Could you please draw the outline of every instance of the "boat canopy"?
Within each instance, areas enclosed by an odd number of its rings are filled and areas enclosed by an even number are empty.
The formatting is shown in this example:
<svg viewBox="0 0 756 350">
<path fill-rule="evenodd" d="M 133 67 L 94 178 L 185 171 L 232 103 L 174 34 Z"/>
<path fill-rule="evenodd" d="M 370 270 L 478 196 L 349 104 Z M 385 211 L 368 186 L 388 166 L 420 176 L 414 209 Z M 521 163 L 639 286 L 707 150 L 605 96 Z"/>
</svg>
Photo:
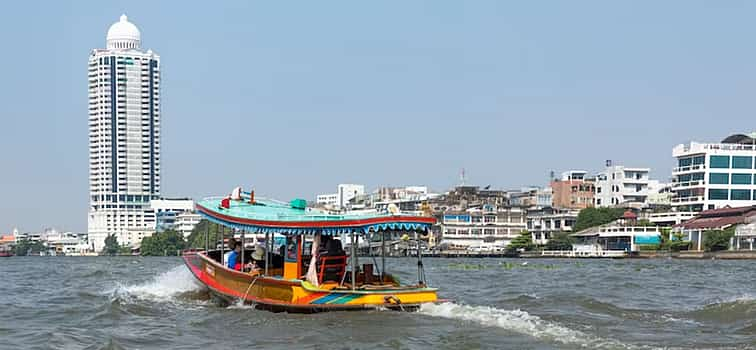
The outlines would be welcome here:
<svg viewBox="0 0 756 350">
<path fill-rule="evenodd" d="M 323 210 L 304 206 L 304 201 L 300 199 L 287 203 L 269 199 L 257 198 L 245 192 L 238 195 L 236 199 L 227 198 L 210 198 L 199 201 L 195 205 L 197 212 L 210 221 L 222 225 L 252 232 L 271 233 L 277 233 L 290 235 L 309 234 L 337 235 L 347 233 L 367 234 L 371 232 L 392 231 L 427 231 L 436 220 L 432 217 L 411 215 L 396 213 L 383 212 L 331 214 Z"/>
</svg>

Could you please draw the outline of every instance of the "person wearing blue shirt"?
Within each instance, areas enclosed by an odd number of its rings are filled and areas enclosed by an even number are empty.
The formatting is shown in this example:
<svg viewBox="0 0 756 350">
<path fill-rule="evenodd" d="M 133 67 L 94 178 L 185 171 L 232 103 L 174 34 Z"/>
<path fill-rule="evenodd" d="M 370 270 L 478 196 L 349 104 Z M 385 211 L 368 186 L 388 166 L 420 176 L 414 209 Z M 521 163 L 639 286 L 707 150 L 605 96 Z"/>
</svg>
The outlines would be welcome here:
<svg viewBox="0 0 756 350">
<path fill-rule="evenodd" d="M 227 265 L 228 268 L 236 270 L 241 270 L 241 244 L 240 242 L 236 242 L 234 249 L 231 253 L 228 258 Z"/>
</svg>

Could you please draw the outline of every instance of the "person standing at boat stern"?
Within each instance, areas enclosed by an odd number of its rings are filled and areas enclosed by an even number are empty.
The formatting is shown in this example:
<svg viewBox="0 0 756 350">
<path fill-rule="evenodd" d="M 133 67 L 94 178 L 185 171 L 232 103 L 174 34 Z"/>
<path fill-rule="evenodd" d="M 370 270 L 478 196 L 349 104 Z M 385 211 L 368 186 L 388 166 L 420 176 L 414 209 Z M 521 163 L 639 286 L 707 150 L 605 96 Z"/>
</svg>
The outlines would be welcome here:
<svg viewBox="0 0 756 350">
<path fill-rule="evenodd" d="M 234 250 L 235 244 L 236 246 L 236 241 L 234 238 L 230 238 L 228 241 L 228 251 L 224 254 L 223 259 L 223 264 L 225 267 L 228 263 L 228 259 L 230 255 Z"/>
<path fill-rule="evenodd" d="M 228 262 L 227 267 L 231 269 L 237 270 L 241 270 L 241 244 L 240 242 L 236 242 L 233 250 L 229 256 L 228 258 Z"/>
</svg>

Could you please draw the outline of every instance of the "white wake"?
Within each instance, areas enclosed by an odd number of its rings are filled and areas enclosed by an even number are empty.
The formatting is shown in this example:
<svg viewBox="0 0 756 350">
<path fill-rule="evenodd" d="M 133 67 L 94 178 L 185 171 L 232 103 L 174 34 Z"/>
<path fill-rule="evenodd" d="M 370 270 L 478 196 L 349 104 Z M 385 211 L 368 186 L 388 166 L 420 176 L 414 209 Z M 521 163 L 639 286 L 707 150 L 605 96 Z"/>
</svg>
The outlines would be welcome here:
<svg viewBox="0 0 756 350">
<path fill-rule="evenodd" d="M 144 283 L 131 285 L 119 285 L 113 293 L 118 296 L 126 296 L 155 301 L 171 301 L 181 294 L 203 290 L 204 288 L 194 277 L 190 271 L 182 264 L 171 269 L 156 276 L 152 279 Z"/>
<path fill-rule="evenodd" d="M 617 342 L 598 338 L 545 320 L 521 310 L 504 310 L 491 307 L 462 305 L 448 302 L 437 304 L 423 304 L 420 309 L 420 313 L 432 316 L 474 322 L 484 326 L 500 328 L 537 338 L 538 339 L 590 348 L 628 349 L 633 347 Z"/>
</svg>

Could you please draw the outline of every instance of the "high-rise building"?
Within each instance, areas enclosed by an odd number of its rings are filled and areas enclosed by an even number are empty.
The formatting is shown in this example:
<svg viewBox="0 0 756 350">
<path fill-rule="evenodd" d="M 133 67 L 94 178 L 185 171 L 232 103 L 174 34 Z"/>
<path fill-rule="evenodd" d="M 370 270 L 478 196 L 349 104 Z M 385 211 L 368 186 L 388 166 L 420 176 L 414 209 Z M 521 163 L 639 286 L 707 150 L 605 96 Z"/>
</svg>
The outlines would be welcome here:
<svg viewBox="0 0 756 350">
<path fill-rule="evenodd" d="M 738 134 L 729 136 L 719 143 L 699 143 L 681 144 L 673 148 L 672 153 L 677 160 L 677 166 L 673 170 L 673 190 L 672 206 L 678 211 L 691 211 L 695 212 L 711 209 L 718 209 L 726 206 L 737 207 L 756 205 L 756 132 L 749 135 Z"/>
<path fill-rule="evenodd" d="M 115 234 L 121 245 L 135 245 L 155 231 L 155 215 L 150 209 L 150 201 L 160 196 L 160 57 L 150 50 L 142 51 L 140 30 L 123 15 L 107 30 L 106 49 L 93 49 L 88 59 L 89 133 L 89 166 L 90 206 L 88 218 L 88 235 L 90 247 L 100 252 L 108 235 Z"/>
</svg>

